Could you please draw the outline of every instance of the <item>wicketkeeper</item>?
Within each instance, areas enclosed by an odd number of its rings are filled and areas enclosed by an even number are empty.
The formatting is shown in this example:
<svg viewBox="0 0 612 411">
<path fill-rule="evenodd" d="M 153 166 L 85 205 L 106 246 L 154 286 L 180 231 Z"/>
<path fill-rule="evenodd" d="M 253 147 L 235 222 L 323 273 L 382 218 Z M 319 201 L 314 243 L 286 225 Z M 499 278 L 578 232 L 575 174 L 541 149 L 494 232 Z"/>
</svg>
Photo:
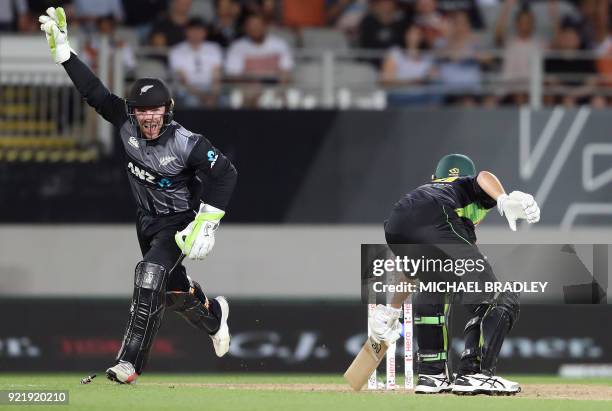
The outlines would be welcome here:
<svg viewBox="0 0 612 411">
<path fill-rule="evenodd" d="M 177 312 L 195 327 L 210 335 L 216 354 L 220 357 L 228 353 L 230 341 L 228 325 L 229 305 L 224 297 L 208 299 L 200 285 L 188 276 L 181 262 L 184 255 L 192 259 L 204 259 L 211 251 L 215 242 L 215 234 L 235 186 L 238 173 L 230 161 L 203 136 L 189 131 L 173 120 L 174 103 L 169 90 L 162 80 L 154 78 L 142 78 L 135 82 L 126 100 L 111 93 L 78 57 L 69 45 L 66 16 L 63 9 L 50 7 L 39 19 L 41 30 L 45 33 L 54 61 L 62 65 L 85 100 L 105 119 L 119 129 L 120 139 L 125 151 L 125 166 L 132 192 L 137 204 L 137 234 L 143 258 L 136 266 L 132 302 L 123 342 L 114 365 L 105 372 L 110 380 L 126 384 L 134 382 L 145 366 L 153 342 L 167 307 Z"/>
<path fill-rule="evenodd" d="M 518 191 L 507 194 L 499 181 L 491 172 L 483 171 L 477 174 L 474 164 L 467 156 L 451 153 L 440 160 L 431 181 L 406 194 L 394 207 L 384 228 L 387 242 L 396 255 L 409 254 L 414 247 L 419 251 L 411 258 L 419 258 L 421 249 L 436 256 L 486 261 L 476 246 L 475 226 L 483 220 L 489 210 L 496 206 L 501 215 L 506 217 L 511 230 L 516 231 L 516 221 L 522 219 L 531 224 L 540 221 L 540 210 L 532 196 Z M 497 360 L 504 339 L 519 318 L 519 295 L 508 293 L 474 293 L 463 301 L 472 316 L 464 328 L 465 345 L 455 377 L 452 382 L 447 364 L 448 352 L 448 337 L 447 328 L 451 299 L 449 294 L 419 293 L 414 300 L 414 325 L 418 345 L 417 360 L 418 379 L 415 393 L 438 393 L 451 391 L 457 394 L 514 394 L 520 391 L 519 384 L 495 375 Z M 378 305 L 370 323 L 373 334 L 382 340 L 392 341 L 399 337 L 400 305 L 393 307 Z M 478 274 L 478 281 L 496 281 L 489 263 L 485 263 L 483 272 Z M 432 281 L 432 273 L 416 273 L 421 282 Z"/>
</svg>

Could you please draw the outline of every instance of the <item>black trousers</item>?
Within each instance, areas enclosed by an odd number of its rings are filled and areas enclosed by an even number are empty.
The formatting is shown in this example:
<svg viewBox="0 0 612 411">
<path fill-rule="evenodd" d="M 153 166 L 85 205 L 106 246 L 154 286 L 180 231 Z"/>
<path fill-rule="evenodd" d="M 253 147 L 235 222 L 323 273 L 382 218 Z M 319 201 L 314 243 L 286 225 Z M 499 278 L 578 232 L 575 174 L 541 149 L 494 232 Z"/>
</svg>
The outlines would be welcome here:
<svg viewBox="0 0 612 411">
<path fill-rule="evenodd" d="M 417 202 L 410 208 L 395 209 L 385 225 L 385 235 L 387 243 L 396 256 L 418 259 L 422 257 L 446 260 L 469 259 L 481 259 L 486 262 L 484 272 L 467 274 L 458 278 L 454 273 L 440 272 L 429 272 L 416 274 L 421 282 L 452 282 L 473 281 L 478 282 L 495 281 L 494 273 L 475 244 L 474 234 L 468 229 L 454 211 L 447 206 L 432 201 L 428 202 Z M 489 293 L 455 294 L 433 293 L 420 293 L 414 297 L 414 321 L 416 338 L 418 346 L 417 355 L 417 373 L 422 374 L 438 374 L 446 371 L 447 367 L 449 340 L 448 327 L 451 311 L 451 303 L 464 305 L 469 312 L 476 312 L 480 306 L 489 304 L 495 296 Z"/>
<path fill-rule="evenodd" d="M 189 211 L 168 216 L 152 216 L 146 214 L 139 209 L 137 219 L 137 235 L 143 258 L 143 261 L 154 263 L 161 265 L 169 272 L 174 268 L 169 277 L 166 288 L 170 291 L 189 291 L 189 284 L 185 267 L 181 264 L 176 265 L 181 255 L 181 251 L 177 245 L 174 237 L 177 231 L 181 231 L 194 219 L 195 215 L 193 211 Z"/>
</svg>

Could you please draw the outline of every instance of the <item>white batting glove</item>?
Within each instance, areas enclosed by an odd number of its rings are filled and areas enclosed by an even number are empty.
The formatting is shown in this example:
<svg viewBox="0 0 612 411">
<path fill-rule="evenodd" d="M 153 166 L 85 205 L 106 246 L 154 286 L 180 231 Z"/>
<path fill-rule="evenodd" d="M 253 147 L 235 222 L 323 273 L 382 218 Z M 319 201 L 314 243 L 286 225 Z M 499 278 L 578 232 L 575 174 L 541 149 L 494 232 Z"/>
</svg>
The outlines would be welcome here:
<svg viewBox="0 0 612 411">
<path fill-rule="evenodd" d="M 510 228 L 512 231 L 516 231 L 516 221 L 520 219 L 526 220 L 530 224 L 537 223 L 540 219 L 540 210 L 533 196 L 519 191 L 513 191 L 510 195 L 504 194 L 498 197 L 497 202 L 498 209 L 501 215 L 506 217 Z"/>
<path fill-rule="evenodd" d="M 46 11 L 47 14 L 39 16 L 39 21 L 41 24 L 40 29 L 45 33 L 54 61 L 58 64 L 62 64 L 70 58 L 70 53 L 75 51 L 70 46 L 68 39 L 66 14 L 62 7 L 55 8 L 50 6 Z"/>
<path fill-rule="evenodd" d="M 210 252 L 214 246 L 215 242 L 215 233 L 219 226 L 221 218 L 226 214 L 221 210 L 206 204 L 201 204 L 199 211 L 194 220 L 183 230 L 175 234 L 175 241 L 183 253 L 190 259 L 204 259 Z"/>
<path fill-rule="evenodd" d="M 369 326 L 373 338 L 379 342 L 384 341 L 389 343 L 393 343 L 399 339 L 401 332 L 401 325 L 399 320 L 402 310 L 386 306 L 386 305 L 378 304 L 374 310 L 372 315 L 369 319 Z"/>
</svg>

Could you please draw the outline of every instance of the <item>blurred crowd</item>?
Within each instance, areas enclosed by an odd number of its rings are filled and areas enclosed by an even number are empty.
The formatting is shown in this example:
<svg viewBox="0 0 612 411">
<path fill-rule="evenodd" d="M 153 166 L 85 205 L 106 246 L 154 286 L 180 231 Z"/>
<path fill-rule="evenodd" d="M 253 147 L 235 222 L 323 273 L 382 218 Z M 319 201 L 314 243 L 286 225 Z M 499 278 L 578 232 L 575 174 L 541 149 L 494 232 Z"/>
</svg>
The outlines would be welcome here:
<svg viewBox="0 0 612 411">
<path fill-rule="evenodd" d="M 612 85 L 611 0 L 247 0 L 0 0 L 0 32 L 33 32 L 39 29 L 36 19 L 47 7 L 62 5 L 67 11 L 71 29 L 80 33 L 85 40 L 81 46 L 82 57 L 95 66 L 102 34 L 107 34 L 113 46 L 121 49 L 123 64 L 129 74 L 137 75 L 142 57 L 166 68 L 181 103 L 190 106 L 219 105 L 222 85 L 241 85 L 248 101 L 257 99 L 264 86 L 290 84 L 296 65 L 296 50 L 302 46 L 305 29 L 318 28 L 340 34 L 350 49 L 380 50 L 380 56 L 357 59 L 370 64 L 378 73 L 380 84 L 386 91 L 392 105 L 441 104 L 490 106 L 524 104 L 529 101 L 529 82 L 536 62 L 540 61 L 544 71 L 544 103 L 570 106 L 585 104 L 602 107 L 612 104 L 607 88 Z M 532 60 L 534 55 L 544 56 L 542 60 Z"/>
</svg>

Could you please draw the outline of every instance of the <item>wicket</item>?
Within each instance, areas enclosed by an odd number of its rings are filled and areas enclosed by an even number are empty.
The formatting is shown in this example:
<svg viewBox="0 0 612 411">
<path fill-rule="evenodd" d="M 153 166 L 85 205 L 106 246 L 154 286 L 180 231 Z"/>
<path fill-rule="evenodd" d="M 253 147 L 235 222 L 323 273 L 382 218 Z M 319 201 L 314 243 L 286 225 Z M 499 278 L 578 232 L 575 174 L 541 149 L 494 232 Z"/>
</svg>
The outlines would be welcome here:
<svg viewBox="0 0 612 411">
<path fill-rule="evenodd" d="M 403 304 L 404 348 L 404 372 L 405 376 L 404 389 L 409 390 L 414 389 L 413 370 L 413 346 L 412 341 L 413 335 L 412 304 Z M 397 341 L 392 344 L 390 344 L 386 354 L 386 362 L 385 383 L 379 386 L 377 378 L 377 370 L 373 371 L 368 380 L 368 390 L 382 389 L 393 390 L 397 389 L 396 378 L 396 359 Z M 377 304 L 368 304 L 368 319 L 371 315 Z M 371 332 L 368 325 L 368 336 Z"/>
</svg>

